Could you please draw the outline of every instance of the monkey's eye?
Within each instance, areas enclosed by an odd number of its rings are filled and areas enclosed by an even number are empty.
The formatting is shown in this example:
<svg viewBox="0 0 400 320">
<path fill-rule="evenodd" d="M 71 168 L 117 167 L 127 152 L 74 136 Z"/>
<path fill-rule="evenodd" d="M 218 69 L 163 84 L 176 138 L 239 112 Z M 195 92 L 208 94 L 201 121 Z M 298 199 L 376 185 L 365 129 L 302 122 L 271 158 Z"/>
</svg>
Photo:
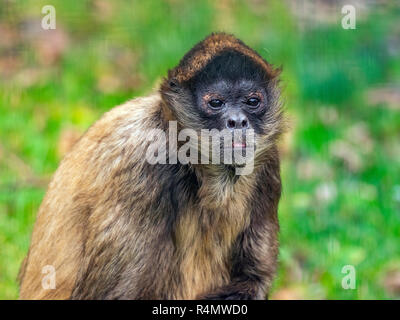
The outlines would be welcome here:
<svg viewBox="0 0 400 320">
<path fill-rule="evenodd" d="M 218 109 L 222 107 L 224 103 L 222 100 L 218 99 L 213 99 L 208 102 L 208 103 L 210 107 L 214 109 Z"/>
<path fill-rule="evenodd" d="M 257 107 L 259 105 L 260 101 L 260 99 L 255 97 L 251 97 L 253 98 L 249 98 L 245 103 L 250 106 L 253 107 Z"/>
</svg>

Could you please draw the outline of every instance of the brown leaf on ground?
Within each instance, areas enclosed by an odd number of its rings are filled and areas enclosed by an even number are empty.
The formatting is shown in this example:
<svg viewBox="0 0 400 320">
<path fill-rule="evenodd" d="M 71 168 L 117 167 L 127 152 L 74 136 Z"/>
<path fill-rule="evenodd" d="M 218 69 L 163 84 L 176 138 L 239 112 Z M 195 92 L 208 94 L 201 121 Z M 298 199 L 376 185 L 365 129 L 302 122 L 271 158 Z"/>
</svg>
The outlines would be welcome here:
<svg viewBox="0 0 400 320">
<path fill-rule="evenodd" d="M 70 41 L 68 35 L 61 25 L 57 24 L 56 29 L 52 29 L 46 30 L 41 27 L 41 23 L 39 19 L 31 19 L 23 22 L 21 32 L 24 41 L 32 46 L 35 52 L 39 64 L 46 66 L 52 65 L 58 62 L 68 47 Z"/>
<path fill-rule="evenodd" d="M 18 46 L 19 39 L 19 35 L 18 33 L 12 26 L 1 23 L 0 24 L 0 49 L 4 50 L 14 48 L 17 44 Z"/>
<path fill-rule="evenodd" d="M 0 56 L 0 77 L 7 77 L 11 76 L 18 70 L 19 70 L 22 65 L 22 61 L 21 61 L 20 57 L 19 57 L 15 55 L 7 55 L 5 56 Z"/>
<path fill-rule="evenodd" d="M 143 82 L 143 77 L 137 70 L 140 63 L 138 54 L 134 51 L 118 47 L 111 47 L 107 52 L 105 57 L 106 61 L 97 78 L 97 89 L 104 93 L 110 93 L 123 90 L 130 91 L 141 86 Z"/>
<path fill-rule="evenodd" d="M 384 286 L 387 291 L 392 294 L 400 296 L 400 270 L 391 270 L 385 275 L 384 282 Z"/>
<path fill-rule="evenodd" d="M 53 30 L 45 30 L 41 35 L 34 43 L 39 61 L 43 65 L 50 65 L 54 64 L 59 61 L 62 55 L 66 49 L 68 45 L 68 36 L 63 30 L 58 27 L 57 29 Z"/>
<path fill-rule="evenodd" d="M 231 0 L 221 0 L 215 2 L 215 7 L 218 13 L 219 19 L 215 19 L 215 28 L 219 30 L 228 30 L 233 28 L 234 24 L 234 19 L 232 10 L 234 6 L 233 1 Z"/>
<path fill-rule="evenodd" d="M 339 115 L 337 109 L 333 107 L 329 107 L 321 106 L 318 110 L 318 116 L 320 121 L 325 125 L 333 125 L 337 123 L 339 119 Z"/>
<path fill-rule="evenodd" d="M 122 80 L 117 76 L 113 74 L 104 74 L 100 76 L 99 77 L 97 81 L 97 89 L 102 92 L 105 93 L 110 93 L 121 90 L 122 84 Z"/>
<path fill-rule="evenodd" d="M 332 156 L 342 161 L 349 170 L 353 172 L 358 172 L 362 169 L 363 165 L 362 159 L 358 153 L 355 149 L 353 145 L 346 141 L 342 140 L 338 140 L 331 143 L 329 150 Z"/>
<path fill-rule="evenodd" d="M 384 104 L 390 109 L 396 110 L 400 110 L 400 87 L 383 87 L 379 88 L 375 88 L 371 89 L 366 92 L 366 98 L 370 105 L 377 105 Z"/>
<path fill-rule="evenodd" d="M 364 153 L 369 153 L 373 151 L 374 143 L 371 137 L 367 124 L 363 122 L 360 122 L 353 125 L 347 130 L 346 135 L 347 140 L 354 144 L 354 145 L 359 147 L 360 151 Z"/>
<path fill-rule="evenodd" d="M 49 74 L 48 69 L 35 67 L 37 68 L 24 68 L 16 73 L 14 79 L 15 83 L 19 86 L 23 88 L 26 88 L 36 84 L 46 78 Z"/>
<path fill-rule="evenodd" d="M 298 162 L 296 168 L 296 173 L 298 178 L 302 180 L 307 180 L 305 181 L 320 179 L 331 179 L 333 176 L 333 171 L 327 162 L 323 162 L 315 159 L 309 158 L 301 158 Z"/>
<path fill-rule="evenodd" d="M 96 0 L 92 2 L 95 15 L 95 17 L 100 21 L 105 21 L 109 19 L 109 18 L 113 16 L 114 10 L 113 3 L 110 1 L 100 0 Z"/>
<path fill-rule="evenodd" d="M 304 289 L 300 287 L 289 287 L 287 288 L 283 288 L 278 290 L 272 294 L 269 298 L 271 300 L 301 300 L 306 299 L 306 297 Z"/>
</svg>

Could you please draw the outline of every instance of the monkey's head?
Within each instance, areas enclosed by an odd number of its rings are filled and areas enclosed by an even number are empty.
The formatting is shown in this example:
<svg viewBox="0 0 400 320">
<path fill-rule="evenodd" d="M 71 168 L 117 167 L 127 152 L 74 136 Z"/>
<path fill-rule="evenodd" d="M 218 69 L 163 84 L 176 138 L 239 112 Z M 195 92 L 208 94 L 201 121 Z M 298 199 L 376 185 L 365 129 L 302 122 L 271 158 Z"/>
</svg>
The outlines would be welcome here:
<svg viewBox="0 0 400 320">
<path fill-rule="evenodd" d="M 191 49 L 182 59 L 177 67 L 169 71 L 168 76 L 164 81 L 161 87 L 161 93 L 167 109 L 169 120 L 177 120 L 179 127 L 193 129 L 197 131 L 204 129 L 231 130 L 236 132 L 241 131 L 244 135 L 250 128 L 254 132 L 255 138 L 256 156 L 266 152 L 282 131 L 283 121 L 281 106 L 279 100 L 278 77 L 280 70 L 274 68 L 259 55 L 239 40 L 230 35 L 219 33 L 210 35 Z M 239 147 L 244 147 L 243 142 L 239 142 Z M 234 140 L 233 149 L 237 146 Z"/>
</svg>

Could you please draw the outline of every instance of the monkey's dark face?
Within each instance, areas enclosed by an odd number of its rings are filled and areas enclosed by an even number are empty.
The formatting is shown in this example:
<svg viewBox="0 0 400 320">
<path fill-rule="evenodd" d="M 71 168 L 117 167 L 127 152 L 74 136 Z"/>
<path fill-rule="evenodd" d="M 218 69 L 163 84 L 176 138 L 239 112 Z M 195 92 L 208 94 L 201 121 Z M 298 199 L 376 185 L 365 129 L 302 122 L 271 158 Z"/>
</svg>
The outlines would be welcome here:
<svg viewBox="0 0 400 320">
<path fill-rule="evenodd" d="M 254 152 L 257 146 L 252 136 L 247 135 L 251 131 L 260 136 L 264 134 L 263 124 L 265 115 L 268 108 L 268 97 L 267 90 L 262 82 L 256 80 L 241 78 L 238 79 L 220 78 L 213 82 L 197 82 L 191 87 L 193 99 L 193 107 L 199 115 L 203 128 L 209 130 L 216 129 L 220 132 L 230 132 L 233 136 L 228 138 L 228 146 L 223 135 L 220 136 L 220 161 L 225 163 L 223 150 L 230 149 L 235 152 L 239 152 L 239 155 L 249 157 L 249 152 Z M 233 163 L 237 164 L 237 160 L 233 152 L 232 156 Z"/>
<path fill-rule="evenodd" d="M 253 129 L 255 133 L 262 134 L 263 130 L 262 126 L 263 118 L 266 112 L 268 105 L 268 97 L 265 88 L 255 81 L 247 79 L 239 79 L 235 81 L 227 79 L 223 79 L 210 84 L 198 84 L 193 93 L 194 104 L 197 108 L 200 115 L 203 121 L 205 129 L 215 129 L 222 130 L 226 129 L 235 130 L 242 130 Z"/>
<path fill-rule="evenodd" d="M 199 132 L 203 129 L 210 130 L 216 129 L 220 132 L 227 129 L 235 133 L 232 148 L 254 147 L 257 155 L 268 151 L 269 147 L 274 143 L 282 128 L 282 120 L 277 79 L 268 75 L 259 64 L 250 57 L 234 50 L 228 50 L 221 53 L 213 58 L 190 78 L 182 82 L 177 81 L 172 76 L 165 82 L 162 93 L 165 100 L 181 127 L 193 129 Z M 245 137 L 248 132 L 254 133 L 254 139 L 251 147 L 246 142 Z M 236 139 L 238 131 L 242 133 L 242 139 Z"/>
</svg>

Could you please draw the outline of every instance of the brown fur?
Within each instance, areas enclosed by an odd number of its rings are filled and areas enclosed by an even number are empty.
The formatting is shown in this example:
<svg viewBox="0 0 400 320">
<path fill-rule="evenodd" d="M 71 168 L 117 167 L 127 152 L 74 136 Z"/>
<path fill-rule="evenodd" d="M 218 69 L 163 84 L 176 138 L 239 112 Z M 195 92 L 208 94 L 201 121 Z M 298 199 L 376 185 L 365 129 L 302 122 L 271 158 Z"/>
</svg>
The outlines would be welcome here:
<svg viewBox="0 0 400 320">
<path fill-rule="evenodd" d="M 232 48 L 252 57 L 263 68 L 276 78 L 277 72 L 257 54 L 232 36 L 217 33 L 196 46 L 178 67 L 170 72 L 159 93 L 130 101 L 109 111 L 89 129 L 62 161 L 50 185 L 39 210 L 28 255 L 21 268 L 20 299 L 185 299 L 208 298 L 262 298 L 270 285 L 275 271 L 278 251 L 278 229 L 277 208 L 281 190 L 278 153 L 274 142 L 282 131 L 282 120 L 277 91 L 271 105 L 270 121 L 265 123 L 269 133 L 260 145 L 253 174 L 239 177 L 235 182 L 220 166 L 206 165 L 148 165 L 143 157 L 148 146 L 146 129 L 153 128 L 167 129 L 167 120 L 176 119 L 183 126 L 196 116 L 186 114 L 178 105 L 179 98 L 171 92 L 167 82 L 176 78 L 180 81 L 190 78 L 223 48 Z M 45 265 L 53 265 L 56 271 L 56 289 L 43 289 L 41 284 L 43 276 L 42 269 Z"/>
<path fill-rule="evenodd" d="M 234 50 L 250 57 L 260 65 L 271 78 L 278 76 L 280 72 L 280 69 L 275 69 L 269 64 L 258 54 L 243 43 L 243 42 L 231 35 L 223 33 L 216 33 L 209 36 L 197 45 L 184 56 L 177 68 L 173 69 L 169 74 L 169 78 L 175 79 L 179 82 L 183 82 L 188 80 L 191 78 L 200 70 L 214 57 L 225 50 Z"/>
</svg>

